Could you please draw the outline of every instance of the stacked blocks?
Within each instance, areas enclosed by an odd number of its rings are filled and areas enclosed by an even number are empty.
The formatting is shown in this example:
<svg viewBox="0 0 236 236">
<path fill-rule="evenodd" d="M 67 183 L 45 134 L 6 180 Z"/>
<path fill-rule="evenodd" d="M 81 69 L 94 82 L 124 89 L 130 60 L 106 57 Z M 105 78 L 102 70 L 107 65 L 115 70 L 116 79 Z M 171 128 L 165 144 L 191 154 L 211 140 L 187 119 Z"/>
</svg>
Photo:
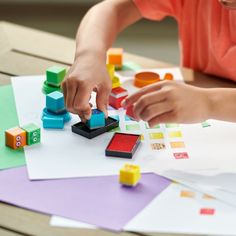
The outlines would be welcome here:
<svg viewBox="0 0 236 236">
<path fill-rule="evenodd" d="M 115 74 L 115 66 L 111 64 L 107 64 L 107 69 L 109 76 L 112 81 L 112 89 L 118 87 L 122 86 L 121 85 L 120 80 L 117 76 L 115 76 L 114 72 Z"/>
<path fill-rule="evenodd" d="M 42 89 L 43 93 L 47 94 L 51 93 L 55 91 L 59 91 L 61 90 L 60 85 L 61 87 L 61 82 L 62 82 L 66 74 L 66 69 L 58 66 L 54 66 L 47 69 L 46 74 L 46 81 L 44 81 L 43 87 Z"/>
<path fill-rule="evenodd" d="M 40 139 L 41 137 L 40 132 L 40 128 L 34 124 L 32 123 L 29 124 L 22 127 L 22 128 L 26 133 L 26 141 L 27 145 L 30 145 L 28 146 L 38 143 L 40 143 Z"/>
<path fill-rule="evenodd" d="M 97 109 L 93 109 L 92 112 L 92 114 L 90 120 L 87 121 L 86 124 L 89 129 L 95 129 L 100 128 L 105 126 L 105 114 L 101 111 Z"/>
<path fill-rule="evenodd" d="M 109 97 L 109 105 L 116 109 L 122 108 L 121 107 L 121 103 L 128 95 L 128 91 L 125 89 L 121 87 L 117 87 L 117 88 L 112 89 L 111 93 Z"/>
<path fill-rule="evenodd" d="M 46 108 L 44 108 L 42 116 L 43 126 L 46 130 L 47 128 L 58 129 L 63 129 L 66 122 L 70 121 L 71 117 L 71 115 L 66 111 L 64 101 L 64 97 L 62 93 L 58 91 L 56 91 L 51 93 L 46 96 Z"/>
<path fill-rule="evenodd" d="M 121 48 L 110 48 L 107 53 L 107 63 L 110 64 L 114 65 L 116 69 L 120 70 L 121 68 L 122 70 L 123 62 L 123 49 Z"/>
<path fill-rule="evenodd" d="M 16 127 L 9 129 L 5 131 L 5 140 L 6 146 L 7 146 L 13 149 L 17 149 L 23 147 L 27 145 L 32 145 L 38 143 L 40 143 L 40 128 L 34 124 L 32 123 L 19 128 L 21 127 Z"/>
<path fill-rule="evenodd" d="M 137 165 L 125 164 L 123 168 L 121 170 L 120 168 L 119 182 L 123 185 L 132 187 L 137 185 L 141 177 L 140 171 L 140 167 Z"/>
</svg>

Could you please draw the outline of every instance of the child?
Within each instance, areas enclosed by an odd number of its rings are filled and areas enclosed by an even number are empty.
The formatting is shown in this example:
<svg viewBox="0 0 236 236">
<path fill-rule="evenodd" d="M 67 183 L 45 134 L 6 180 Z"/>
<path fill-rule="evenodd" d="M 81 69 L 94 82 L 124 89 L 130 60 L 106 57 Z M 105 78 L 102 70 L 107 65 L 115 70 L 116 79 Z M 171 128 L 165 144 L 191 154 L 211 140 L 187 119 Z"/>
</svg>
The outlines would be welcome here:
<svg viewBox="0 0 236 236">
<path fill-rule="evenodd" d="M 111 46 L 117 36 L 123 29 L 144 17 L 153 20 L 160 20 L 167 16 L 172 16 L 178 21 L 182 55 L 182 65 L 202 72 L 227 78 L 236 81 L 236 10 L 236 0 L 138 0 L 106 0 L 94 6 L 85 16 L 78 30 L 76 41 L 76 50 L 74 63 L 62 85 L 67 108 L 71 112 L 79 115 L 83 121 L 90 118 L 91 110 L 89 101 L 92 90 L 97 91 L 97 108 L 107 113 L 106 109 L 111 88 L 111 83 L 106 68 L 106 52 Z M 134 113 L 137 119 L 145 120 L 152 126 L 158 123 L 167 123 L 171 122 L 186 123 L 201 122 L 210 118 L 232 121 L 236 121 L 236 89 L 219 88 L 213 89 L 203 89 L 184 84 L 177 83 L 173 81 L 164 81 L 149 86 L 130 96 L 123 103 L 124 108 L 134 104 Z"/>
</svg>

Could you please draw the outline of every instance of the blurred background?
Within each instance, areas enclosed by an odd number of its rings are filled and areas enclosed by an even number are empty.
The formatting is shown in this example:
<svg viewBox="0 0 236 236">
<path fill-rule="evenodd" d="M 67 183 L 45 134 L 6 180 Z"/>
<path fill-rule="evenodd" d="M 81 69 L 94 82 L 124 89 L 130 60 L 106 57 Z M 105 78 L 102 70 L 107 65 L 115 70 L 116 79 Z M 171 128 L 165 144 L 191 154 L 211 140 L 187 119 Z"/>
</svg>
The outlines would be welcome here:
<svg viewBox="0 0 236 236">
<path fill-rule="evenodd" d="M 78 26 L 82 18 L 88 10 L 91 7 L 95 4 L 102 1 L 94 0 L 0 0 L 0 21 L 7 21 L 18 24 L 54 33 L 72 38 L 74 38 Z M 128 52 L 160 60 L 174 64 L 179 64 L 178 32 L 177 25 L 174 19 L 170 18 L 167 18 L 160 22 L 142 20 L 130 27 L 120 34 L 118 39 L 114 44 L 114 46 L 123 47 Z"/>
</svg>

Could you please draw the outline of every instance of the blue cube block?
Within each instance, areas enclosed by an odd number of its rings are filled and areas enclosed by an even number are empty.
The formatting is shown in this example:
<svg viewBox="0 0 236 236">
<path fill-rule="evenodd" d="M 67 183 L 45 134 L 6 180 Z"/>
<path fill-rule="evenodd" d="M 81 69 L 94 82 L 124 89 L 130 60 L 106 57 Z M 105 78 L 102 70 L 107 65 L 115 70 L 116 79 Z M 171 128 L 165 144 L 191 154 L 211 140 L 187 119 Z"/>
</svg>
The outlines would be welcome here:
<svg viewBox="0 0 236 236">
<path fill-rule="evenodd" d="M 45 116 L 42 118 L 43 124 L 43 128 L 48 129 L 63 129 L 64 127 L 64 121 L 62 117 L 49 117 Z"/>
<path fill-rule="evenodd" d="M 92 112 L 92 114 L 90 120 L 87 121 L 86 124 L 90 129 L 95 129 L 100 128 L 105 126 L 105 114 L 101 111 L 97 109 L 93 109 Z"/>
<path fill-rule="evenodd" d="M 65 111 L 64 97 L 62 93 L 58 91 L 56 91 L 51 93 L 46 96 L 46 107 L 48 110 L 57 114 Z"/>
</svg>

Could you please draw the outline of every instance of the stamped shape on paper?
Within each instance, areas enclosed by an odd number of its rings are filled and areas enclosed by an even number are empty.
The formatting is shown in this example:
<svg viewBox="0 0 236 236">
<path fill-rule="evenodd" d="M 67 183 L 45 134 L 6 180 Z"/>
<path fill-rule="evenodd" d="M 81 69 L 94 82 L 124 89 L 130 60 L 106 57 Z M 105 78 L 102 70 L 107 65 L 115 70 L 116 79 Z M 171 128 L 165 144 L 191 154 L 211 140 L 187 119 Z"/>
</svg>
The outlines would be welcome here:
<svg viewBox="0 0 236 236">
<path fill-rule="evenodd" d="M 152 150 L 161 150 L 166 148 L 165 144 L 163 143 L 152 143 L 151 146 Z"/>
<path fill-rule="evenodd" d="M 180 131 L 173 131 L 169 132 L 169 138 L 182 138 L 182 132 Z"/>
<path fill-rule="evenodd" d="M 214 215 L 215 213 L 215 209 L 211 208 L 201 208 L 200 210 L 200 214 L 203 215 Z"/>
<path fill-rule="evenodd" d="M 140 130 L 140 125 L 138 124 L 130 124 L 126 125 L 126 130 L 129 131 L 136 130 Z"/>
<path fill-rule="evenodd" d="M 175 153 L 173 154 L 176 160 L 177 159 L 188 159 L 189 157 L 187 152 L 182 152 L 178 153 Z"/>
<path fill-rule="evenodd" d="M 185 146 L 184 142 L 180 141 L 181 142 L 170 142 L 171 149 L 172 148 L 185 148 Z"/>
<path fill-rule="evenodd" d="M 175 123 L 171 124 L 172 123 L 164 125 L 167 127 L 165 128 L 175 128 L 179 127 L 179 124 L 173 124 Z"/>
<path fill-rule="evenodd" d="M 160 125 L 158 124 L 152 127 L 149 126 L 148 123 L 145 123 L 146 130 L 147 129 L 159 129 L 160 127 Z"/>
<path fill-rule="evenodd" d="M 153 133 L 149 133 L 150 140 L 151 139 L 163 139 L 164 137 L 163 133 L 161 132 L 157 132 Z"/>
<path fill-rule="evenodd" d="M 194 198 L 195 197 L 195 193 L 191 191 L 187 190 L 182 190 L 180 194 L 181 197 L 188 198 Z"/>
<path fill-rule="evenodd" d="M 215 197 L 212 196 L 207 194 L 203 194 L 202 198 L 205 200 L 215 200 Z"/>
</svg>

